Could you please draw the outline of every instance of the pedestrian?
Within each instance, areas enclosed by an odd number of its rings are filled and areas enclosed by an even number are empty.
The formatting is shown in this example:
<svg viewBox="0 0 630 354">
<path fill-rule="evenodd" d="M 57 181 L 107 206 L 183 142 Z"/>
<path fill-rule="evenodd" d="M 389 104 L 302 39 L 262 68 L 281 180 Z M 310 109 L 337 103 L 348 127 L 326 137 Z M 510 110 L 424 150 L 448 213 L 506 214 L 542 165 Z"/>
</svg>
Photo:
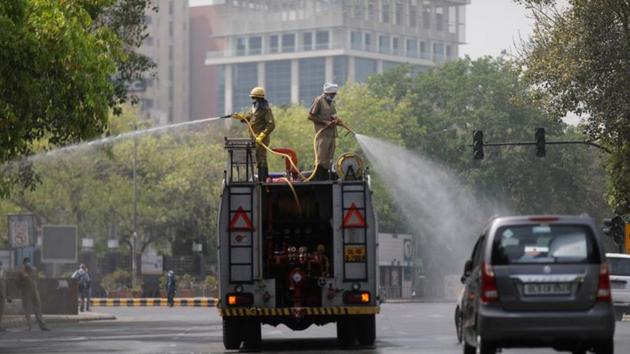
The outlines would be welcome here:
<svg viewBox="0 0 630 354">
<path fill-rule="evenodd" d="M 8 297 L 7 286 L 5 278 L 5 274 L 2 261 L 0 261 L 0 332 L 3 332 L 7 330 L 2 326 L 2 320 L 4 312 L 5 301 L 7 302 L 11 302 L 10 298 Z"/>
<path fill-rule="evenodd" d="M 46 325 L 42 316 L 40 296 L 37 285 L 37 275 L 36 270 L 32 265 L 29 257 L 25 257 L 23 260 L 23 264 L 20 268 L 17 276 L 18 286 L 21 290 L 22 304 L 27 325 L 29 332 L 31 329 L 31 313 L 34 313 L 36 319 L 41 331 L 47 331 L 51 330 Z"/>
<path fill-rule="evenodd" d="M 315 167 L 316 171 L 314 176 L 315 180 L 327 180 L 331 178 L 329 172 L 336 148 L 337 126 L 341 122 L 337 116 L 334 100 L 338 89 L 338 85 L 331 83 L 325 83 L 323 87 L 323 93 L 314 99 L 310 109 L 308 119 L 313 121 L 316 135 L 316 158 L 317 164 Z"/>
<path fill-rule="evenodd" d="M 256 141 L 256 164 L 258 171 L 258 180 L 263 182 L 268 178 L 267 150 L 262 144 L 269 147 L 270 141 L 270 134 L 275 128 L 275 123 L 273 114 L 268 101 L 265 98 L 265 90 L 261 87 L 254 87 L 249 94 L 252 101 L 252 108 L 250 112 L 245 114 L 237 113 L 232 115 L 232 117 L 241 121 L 248 121 L 254 133 L 250 132 L 250 136 Z"/>
<path fill-rule="evenodd" d="M 78 280 L 78 287 L 80 299 L 80 312 L 86 311 L 90 311 L 90 303 L 91 279 L 88 272 L 87 267 L 83 264 L 81 264 L 78 270 L 75 271 L 72 275 L 72 279 Z M 85 302 L 87 297 L 87 303 Z"/>
<path fill-rule="evenodd" d="M 169 307 L 173 307 L 174 305 L 174 298 L 176 291 L 176 279 L 175 274 L 171 269 L 167 274 L 166 285 L 167 299 L 167 303 Z"/>
</svg>

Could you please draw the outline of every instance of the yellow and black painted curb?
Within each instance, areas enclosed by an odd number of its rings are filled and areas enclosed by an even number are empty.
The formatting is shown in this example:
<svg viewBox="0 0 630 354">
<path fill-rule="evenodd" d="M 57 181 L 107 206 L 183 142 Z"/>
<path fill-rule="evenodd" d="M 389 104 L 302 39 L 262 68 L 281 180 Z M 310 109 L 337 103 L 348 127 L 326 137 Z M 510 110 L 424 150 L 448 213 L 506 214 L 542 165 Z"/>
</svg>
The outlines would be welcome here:
<svg viewBox="0 0 630 354">
<path fill-rule="evenodd" d="M 92 298 L 90 301 L 91 306 L 118 307 L 164 307 L 168 306 L 167 299 L 165 298 Z M 217 298 L 174 298 L 174 306 L 181 307 L 215 307 L 217 304 Z"/>
<path fill-rule="evenodd" d="M 222 317 L 247 317 L 254 316 L 258 317 L 277 316 L 292 316 L 296 315 L 321 316 L 350 315 L 365 315 L 376 314 L 380 312 L 380 306 L 353 306 L 351 307 L 321 307 L 267 308 L 218 308 L 219 312 Z"/>
</svg>

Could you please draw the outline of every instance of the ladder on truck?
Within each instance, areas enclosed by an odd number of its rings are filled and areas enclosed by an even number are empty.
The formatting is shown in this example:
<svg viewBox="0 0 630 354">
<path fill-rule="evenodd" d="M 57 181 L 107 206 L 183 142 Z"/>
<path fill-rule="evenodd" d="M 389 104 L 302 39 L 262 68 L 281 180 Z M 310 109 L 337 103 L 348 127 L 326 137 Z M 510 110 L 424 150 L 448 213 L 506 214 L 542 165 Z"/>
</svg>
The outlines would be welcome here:
<svg viewBox="0 0 630 354">
<path fill-rule="evenodd" d="M 227 201 L 228 205 L 228 230 L 229 250 L 228 254 L 229 278 L 229 283 L 253 283 L 254 273 L 254 238 L 256 234 L 254 226 L 254 196 L 255 184 L 254 167 L 255 163 L 254 154 L 255 145 L 251 139 L 231 139 L 225 138 L 225 146 L 228 156 L 225 174 L 226 191 L 228 195 Z"/>
</svg>

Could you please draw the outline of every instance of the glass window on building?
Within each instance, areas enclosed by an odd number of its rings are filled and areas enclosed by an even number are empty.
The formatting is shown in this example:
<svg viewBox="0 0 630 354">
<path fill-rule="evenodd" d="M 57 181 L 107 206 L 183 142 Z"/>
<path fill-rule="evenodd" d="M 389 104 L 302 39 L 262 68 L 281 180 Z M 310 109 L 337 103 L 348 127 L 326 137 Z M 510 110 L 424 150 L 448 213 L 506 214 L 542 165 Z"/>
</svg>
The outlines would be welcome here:
<svg viewBox="0 0 630 354">
<path fill-rule="evenodd" d="M 339 85 L 343 85 L 346 82 L 348 74 L 348 57 L 344 56 L 334 56 L 333 59 L 333 81 Z"/>
<path fill-rule="evenodd" d="M 249 54 L 252 55 L 257 55 L 262 54 L 262 37 L 258 36 L 254 36 L 256 37 L 250 37 L 249 40 Z"/>
<path fill-rule="evenodd" d="M 216 103 L 217 111 L 212 114 L 216 116 L 226 114 L 225 103 L 225 69 L 224 65 L 220 65 L 215 67 L 217 76 L 217 86 Z"/>
<path fill-rule="evenodd" d="M 257 86 L 258 81 L 257 74 L 257 63 L 242 63 L 242 64 L 233 64 L 233 111 L 241 111 L 249 109 L 251 105 L 251 101 L 249 94 L 252 88 Z"/>
<path fill-rule="evenodd" d="M 371 34 L 367 33 L 365 33 L 364 42 L 364 49 L 367 51 L 371 51 L 373 47 L 372 44 L 371 38 Z"/>
<path fill-rule="evenodd" d="M 457 31 L 457 8 L 454 6 L 450 6 L 448 9 L 448 32 L 451 34 L 455 34 Z"/>
<path fill-rule="evenodd" d="M 400 25 L 404 25 L 403 20 L 403 3 L 399 0 L 397 0 L 396 4 L 395 5 L 395 24 Z"/>
<path fill-rule="evenodd" d="M 430 6 L 430 5 L 425 4 L 423 11 L 423 18 L 422 20 L 423 24 L 423 28 L 428 30 L 429 29 L 431 28 L 431 22 L 432 10 Z"/>
<path fill-rule="evenodd" d="M 280 61 L 270 61 L 265 63 L 265 86 L 268 99 L 273 105 L 287 105 L 291 103 L 291 60 L 282 60 Z"/>
<path fill-rule="evenodd" d="M 411 57 L 414 58 L 418 57 L 418 44 L 417 40 L 413 39 L 407 39 L 406 42 L 406 53 L 407 57 Z"/>
<path fill-rule="evenodd" d="M 401 63 L 397 62 L 387 61 L 383 61 L 383 72 L 393 69 L 401 65 Z"/>
<path fill-rule="evenodd" d="M 362 32 L 355 31 L 351 31 L 351 49 L 360 50 L 362 50 L 362 42 L 363 40 L 362 36 Z"/>
<path fill-rule="evenodd" d="M 401 53 L 400 43 L 400 39 L 396 37 L 395 36 L 392 40 L 392 44 L 393 54 L 398 55 L 402 54 Z"/>
<path fill-rule="evenodd" d="M 269 49 L 270 53 L 278 53 L 279 51 L 279 36 L 277 35 L 271 35 L 269 39 L 270 43 Z"/>
<path fill-rule="evenodd" d="M 409 8 L 409 26 L 412 27 L 416 27 L 417 25 L 417 6 L 414 5 L 410 5 Z"/>
<path fill-rule="evenodd" d="M 365 1 L 363 0 L 354 0 L 353 3 L 353 17 L 357 19 L 363 20 L 365 15 L 364 12 Z"/>
<path fill-rule="evenodd" d="M 307 33 L 303 33 L 303 50 L 308 51 L 313 49 L 313 36 L 311 32 L 305 32 Z"/>
<path fill-rule="evenodd" d="M 445 48 L 445 53 L 446 59 L 451 59 L 453 56 L 452 46 L 450 45 L 446 45 Z"/>
<path fill-rule="evenodd" d="M 439 31 L 443 31 L 444 29 L 444 8 L 440 7 L 438 7 L 435 12 L 436 30 Z"/>
<path fill-rule="evenodd" d="M 246 38 L 241 37 L 236 39 L 235 48 L 237 57 L 238 56 L 242 56 L 247 54 L 246 45 Z"/>
<path fill-rule="evenodd" d="M 389 0 L 381 0 L 381 22 L 387 23 L 390 22 L 390 5 Z"/>
<path fill-rule="evenodd" d="M 317 31 L 316 34 L 316 49 L 329 49 L 330 41 L 330 36 L 329 31 Z"/>
<path fill-rule="evenodd" d="M 433 48 L 434 60 L 439 62 L 444 61 L 444 44 L 442 43 L 436 42 L 433 44 Z"/>
<path fill-rule="evenodd" d="M 377 4 L 376 0 L 368 0 L 368 20 L 374 21 L 378 20 L 378 17 Z"/>
<path fill-rule="evenodd" d="M 308 59 L 299 59 L 299 99 L 301 104 L 309 106 L 315 97 L 321 94 L 323 85 L 325 82 L 325 58 L 308 58 Z"/>
<path fill-rule="evenodd" d="M 379 52 L 384 53 L 390 53 L 390 37 L 386 35 L 380 35 L 379 38 Z"/>
<path fill-rule="evenodd" d="M 377 61 L 372 59 L 362 58 L 355 58 L 355 81 L 360 82 L 366 82 L 369 76 L 377 73 Z"/>
<path fill-rule="evenodd" d="M 420 41 L 420 57 L 424 59 L 428 59 L 430 58 L 429 51 L 428 43 L 425 41 Z"/>
<path fill-rule="evenodd" d="M 294 52 L 295 50 L 295 34 L 283 34 L 282 37 L 282 52 Z"/>
</svg>

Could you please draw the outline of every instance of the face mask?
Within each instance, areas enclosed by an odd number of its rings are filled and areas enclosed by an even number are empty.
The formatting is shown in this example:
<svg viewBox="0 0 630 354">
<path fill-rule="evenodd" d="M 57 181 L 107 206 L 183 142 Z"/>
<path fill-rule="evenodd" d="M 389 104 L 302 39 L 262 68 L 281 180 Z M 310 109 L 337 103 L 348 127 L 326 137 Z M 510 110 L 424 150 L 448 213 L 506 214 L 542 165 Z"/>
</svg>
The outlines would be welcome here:
<svg viewBox="0 0 630 354">
<path fill-rule="evenodd" d="M 25 268 L 31 268 L 31 263 L 29 262 L 25 262 L 27 263 L 24 263 Z"/>
<path fill-rule="evenodd" d="M 329 103 L 332 102 L 334 100 L 334 96 L 328 95 L 325 96 L 325 97 L 328 103 L 329 101 Z"/>
</svg>

